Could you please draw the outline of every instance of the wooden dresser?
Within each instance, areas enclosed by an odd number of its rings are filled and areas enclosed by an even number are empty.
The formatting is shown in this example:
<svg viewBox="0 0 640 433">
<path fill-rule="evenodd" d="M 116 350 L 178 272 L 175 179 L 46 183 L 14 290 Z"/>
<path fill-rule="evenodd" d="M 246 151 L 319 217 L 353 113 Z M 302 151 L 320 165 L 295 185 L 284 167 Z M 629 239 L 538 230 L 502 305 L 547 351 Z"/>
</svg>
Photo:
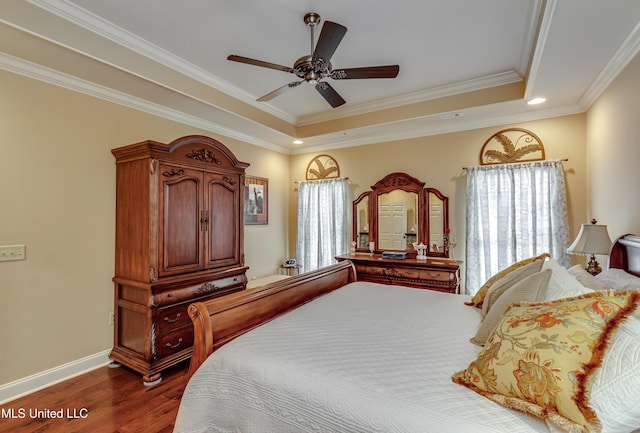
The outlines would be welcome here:
<svg viewBox="0 0 640 433">
<path fill-rule="evenodd" d="M 450 293 L 459 293 L 460 277 L 460 265 L 458 261 L 441 258 L 431 258 L 424 260 L 418 260 L 414 258 L 400 259 L 392 259 L 382 258 L 381 254 L 356 253 L 337 256 L 338 261 L 350 260 L 355 266 L 358 280 L 393 285 L 399 285 L 439 291 Z"/>
<path fill-rule="evenodd" d="M 231 151 L 218 141 L 205 136 L 186 136 L 166 145 L 151 140 L 111 150 L 116 159 L 116 204 L 114 344 L 109 358 L 142 374 L 145 384 L 158 383 L 162 370 L 189 358 L 192 352 L 193 335 L 192 324 L 187 314 L 187 306 L 197 300 L 205 300 L 244 289 L 247 282 L 243 248 L 243 198 L 245 169 L 249 164 L 238 161 Z"/>
</svg>

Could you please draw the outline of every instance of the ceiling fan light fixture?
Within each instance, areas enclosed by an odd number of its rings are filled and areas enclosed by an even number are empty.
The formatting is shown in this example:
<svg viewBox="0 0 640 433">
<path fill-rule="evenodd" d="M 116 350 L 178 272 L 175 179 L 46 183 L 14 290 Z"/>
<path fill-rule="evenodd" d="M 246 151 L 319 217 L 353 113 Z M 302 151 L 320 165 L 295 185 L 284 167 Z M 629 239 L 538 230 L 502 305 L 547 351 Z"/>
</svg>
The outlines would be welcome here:
<svg viewBox="0 0 640 433">
<path fill-rule="evenodd" d="M 315 71 L 310 71 L 306 73 L 305 77 L 304 77 L 307 82 L 311 84 L 317 84 L 322 77 L 321 74 Z"/>
</svg>

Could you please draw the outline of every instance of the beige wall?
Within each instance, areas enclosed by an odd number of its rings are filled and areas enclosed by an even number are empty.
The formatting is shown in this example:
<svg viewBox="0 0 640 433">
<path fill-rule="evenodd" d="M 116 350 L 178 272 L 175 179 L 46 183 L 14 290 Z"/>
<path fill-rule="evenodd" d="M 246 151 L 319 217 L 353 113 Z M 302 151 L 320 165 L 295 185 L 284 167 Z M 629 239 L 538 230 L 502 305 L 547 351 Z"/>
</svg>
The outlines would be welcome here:
<svg viewBox="0 0 640 433">
<path fill-rule="evenodd" d="M 26 261 L 0 262 L 0 340 L 2 344 L 0 360 L 0 385 L 109 349 L 113 345 L 112 328 L 108 323 L 109 314 L 113 309 L 113 287 L 115 192 L 115 163 L 109 149 L 147 139 L 167 142 L 184 135 L 201 134 L 213 136 L 229 147 L 241 161 L 251 162 L 246 173 L 269 179 L 269 226 L 247 226 L 245 238 L 246 263 L 250 266 L 249 277 L 274 274 L 286 254 L 289 165 L 288 156 L 190 127 L 6 72 L 0 71 L 0 240 L 0 245 L 26 244 Z"/>
<path fill-rule="evenodd" d="M 586 211 L 588 219 L 596 217 L 600 223 L 607 225 L 612 240 L 623 234 L 631 233 L 640 234 L 640 135 L 639 131 L 640 107 L 640 54 L 638 54 L 592 106 L 587 115 L 587 145 L 589 180 L 588 187 L 589 202 Z"/>
<path fill-rule="evenodd" d="M 498 131 L 510 127 L 526 128 L 539 136 L 545 147 L 547 159 L 570 158 L 564 164 L 566 177 L 571 235 L 575 236 L 585 218 L 586 195 L 585 116 L 581 114 L 550 119 L 420 138 L 330 151 L 326 152 L 337 160 L 341 170 L 341 176 L 349 177 L 352 188 L 352 200 L 387 174 L 398 171 L 407 173 L 425 182 L 427 186 L 436 188 L 450 198 L 450 227 L 456 236 L 458 243 L 454 251 L 454 258 L 463 259 L 465 248 L 465 197 L 466 177 L 463 167 L 478 164 L 479 153 L 485 141 Z M 304 179 L 307 165 L 317 154 L 291 156 L 291 174 L 294 180 Z M 295 252 L 295 229 L 297 197 L 292 187 L 290 218 L 290 250 Z"/>
</svg>

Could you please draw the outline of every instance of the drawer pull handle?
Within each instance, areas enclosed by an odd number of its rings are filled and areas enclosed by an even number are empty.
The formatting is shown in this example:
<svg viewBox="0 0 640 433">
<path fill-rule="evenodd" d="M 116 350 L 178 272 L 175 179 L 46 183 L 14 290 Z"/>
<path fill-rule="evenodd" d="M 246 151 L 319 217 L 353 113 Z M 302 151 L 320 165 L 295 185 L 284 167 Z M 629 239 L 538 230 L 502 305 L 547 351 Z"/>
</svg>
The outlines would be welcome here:
<svg viewBox="0 0 640 433">
<path fill-rule="evenodd" d="M 170 318 L 165 316 L 163 320 L 169 323 L 173 323 L 176 322 L 181 315 L 181 313 L 177 313 L 175 317 L 175 319 L 170 319 Z"/>
<path fill-rule="evenodd" d="M 166 343 L 166 347 L 170 349 L 174 349 L 180 346 L 183 340 L 182 338 L 179 338 L 178 342 L 174 345 L 170 344 L 171 343 Z"/>
</svg>

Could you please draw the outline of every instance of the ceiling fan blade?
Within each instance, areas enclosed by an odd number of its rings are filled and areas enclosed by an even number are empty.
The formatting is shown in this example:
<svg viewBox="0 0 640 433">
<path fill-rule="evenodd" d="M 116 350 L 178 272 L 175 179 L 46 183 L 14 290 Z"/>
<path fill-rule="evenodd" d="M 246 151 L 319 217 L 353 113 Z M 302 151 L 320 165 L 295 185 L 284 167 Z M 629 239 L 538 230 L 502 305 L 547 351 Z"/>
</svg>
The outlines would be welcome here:
<svg viewBox="0 0 640 433">
<path fill-rule="evenodd" d="M 258 66 L 278 70 L 291 73 L 295 73 L 294 72 L 293 68 L 259 60 L 249 58 L 241 56 L 235 55 L 228 55 L 227 60 Z"/>
<path fill-rule="evenodd" d="M 337 92 L 331 85 L 325 82 L 318 82 L 315 87 L 316 89 L 325 99 L 333 108 L 335 108 L 342 105 L 346 102 Z"/>
<path fill-rule="evenodd" d="M 283 93 L 288 89 L 296 87 L 305 81 L 303 80 L 300 81 L 292 82 L 285 85 L 257 99 L 258 102 L 263 102 L 268 101 L 279 95 Z"/>
<path fill-rule="evenodd" d="M 313 58 L 321 58 L 328 62 L 329 62 L 334 53 L 345 34 L 348 28 L 334 22 L 329 21 L 325 21 L 322 28 L 318 41 L 313 54 Z"/>
<path fill-rule="evenodd" d="M 385 66 L 366 67 L 354 68 L 350 68 L 333 70 L 331 74 L 331 78 L 336 79 L 357 79 L 380 78 L 394 78 L 398 75 L 399 69 L 399 65 L 389 65 Z"/>
</svg>

